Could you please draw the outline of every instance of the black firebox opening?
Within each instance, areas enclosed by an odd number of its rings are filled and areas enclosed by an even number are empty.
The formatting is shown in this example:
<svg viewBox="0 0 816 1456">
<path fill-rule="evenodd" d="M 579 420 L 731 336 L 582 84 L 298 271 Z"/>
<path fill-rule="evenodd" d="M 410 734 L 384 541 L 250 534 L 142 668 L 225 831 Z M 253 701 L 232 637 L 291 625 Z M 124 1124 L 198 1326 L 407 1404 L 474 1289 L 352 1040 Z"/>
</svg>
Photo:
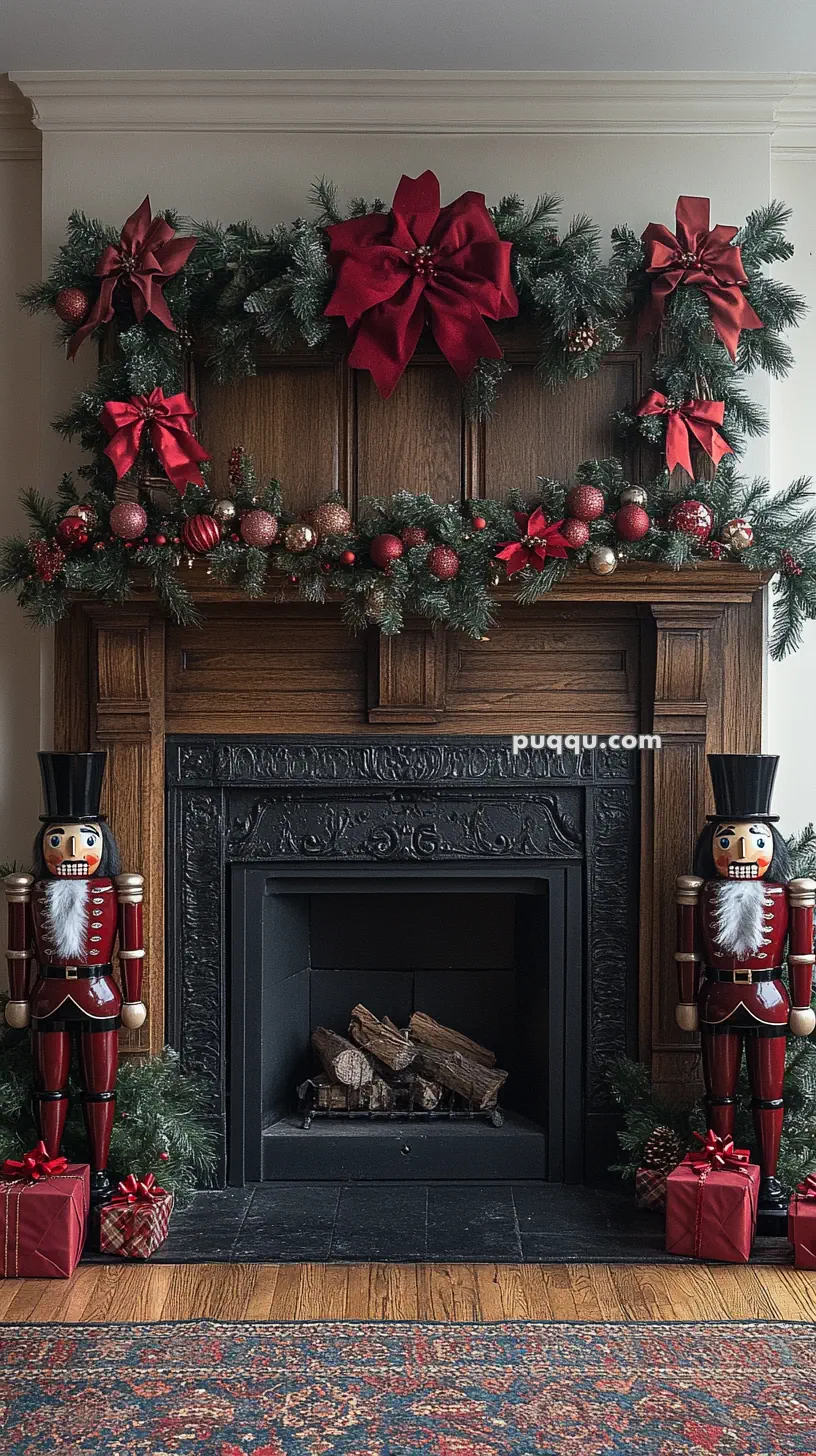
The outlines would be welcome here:
<svg viewBox="0 0 816 1456">
<path fill-rule="evenodd" d="M 421 874 L 383 866 L 345 874 L 338 866 L 308 874 L 278 866 L 233 867 L 230 1098 L 230 1182 L 285 1179 L 546 1179 L 576 1181 L 582 1178 L 584 963 L 581 872 L 579 866 L 502 867 L 502 872 L 457 874 L 454 867 L 437 866 Z M 317 1070 L 309 1039 L 318 1025 L 347 1035 L 350 1012 L 357 1002 L 405 1027 L 413 1011 L 422 1011 L 490 1048 L 509 1075 L 500 1097 L 506 1120 L 499 1129 L 485 1122 L 330 1120 L 304 1127 L 296 1105 L 296 1086 Z"/>
</svg>

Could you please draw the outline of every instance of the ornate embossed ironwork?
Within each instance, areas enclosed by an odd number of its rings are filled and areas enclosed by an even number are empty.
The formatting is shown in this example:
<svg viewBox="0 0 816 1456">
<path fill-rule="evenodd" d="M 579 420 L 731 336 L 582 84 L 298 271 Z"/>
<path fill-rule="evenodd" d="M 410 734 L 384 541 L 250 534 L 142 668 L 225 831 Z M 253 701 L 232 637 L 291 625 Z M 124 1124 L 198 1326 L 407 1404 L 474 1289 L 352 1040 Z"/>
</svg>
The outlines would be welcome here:
<svg viewBox="0 0 816 1456">
<path fill-rule="evenodd" d="M 588 845 L 589 1001 L 589 1043 L 587 1049 L 586 1089 L 588 1106 L 597 1111 L 612 1104 L 604 1072 L 611 1061 L 629 1049 L 635 979 L 636 939 L 631 930 L 636 920 L 636 891 L 638 862 L 632 790 L 619 786 L 593 790 L 587 816 L 591 822 L 591 841 Z"/>
</svg>

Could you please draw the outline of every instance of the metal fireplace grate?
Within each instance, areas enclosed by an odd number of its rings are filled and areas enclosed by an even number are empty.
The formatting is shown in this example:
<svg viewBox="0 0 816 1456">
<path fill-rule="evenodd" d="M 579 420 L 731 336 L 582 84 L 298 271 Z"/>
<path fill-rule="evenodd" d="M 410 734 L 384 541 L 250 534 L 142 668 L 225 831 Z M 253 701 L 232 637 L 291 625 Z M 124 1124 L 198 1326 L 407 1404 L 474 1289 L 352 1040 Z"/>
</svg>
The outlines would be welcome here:
<svg viewBox="0 0 816 1456">
<path fill-rule="evenodd" d="M 298 1107 L 303 1129 L 308 1130 L 315 1119 L 350 1121 L 384 1121 L 394 1123 L 484 1121 L 497 1129 L 504 1124 L 504 1114 L 499 1104 L 484 1109 L 468 1103 L 454 1093 L 445 1091 L 434 1109 L 425 1109 L 416 1105 L 412 1088 L 390 1087 L 392 1105 L 386 1108 L 361 1105 L 361 1094 L 368 1090 L 327 1084 L 309 1078 L 298 1087 Z"/>
</svg>

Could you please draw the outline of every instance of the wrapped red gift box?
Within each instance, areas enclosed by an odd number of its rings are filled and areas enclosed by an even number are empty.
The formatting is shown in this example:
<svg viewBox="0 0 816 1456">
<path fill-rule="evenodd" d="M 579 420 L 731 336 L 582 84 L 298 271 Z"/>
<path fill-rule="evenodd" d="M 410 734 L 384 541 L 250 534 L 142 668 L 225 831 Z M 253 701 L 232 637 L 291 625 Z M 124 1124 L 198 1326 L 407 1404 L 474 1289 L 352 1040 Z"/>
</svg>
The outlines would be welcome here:
<svg viewBox="0 0 816 1456">
<path fill-rule="evenodd" d="M 816 1269 L 816 1176 L 810 1175 L 798 1188 L 791 1198 L 788 1213 L 788 1238 L 794 1248 L 794 1262 L 796 1267 L 802 1269 Z"/>
<path fill-rule="evenodd" d="M 642 1167 L 636 1170 L 635 1179 L 635 1187 L 636 1203 L 639 1208 L 661 1211 L 665 1208 L 667 1172 L 653 1168 Z"/>
<path fill-rule="evenodd" d="M 159 1187 L 151 1175 L 141 1183 L 132 1175 L 119 1185 L 118 1197 L 102 1207 L 100 1225 L 100 1251 L 115 1254 L 125 1258 L 147 1259 L 167 1237 L 170 1218 L 174 1203 L 173 1195 Z"/>
<path fill-rule="evenodd" d="M 0 1183 L 0 1276 L 7 1278 L 67 1278 L 71 1276 L 82 1254 L 85 1242 L 90 1201 L 90 1177 L 88 1165 L 65 1165 L 62 1172 L 33 1181 L 26 1178 L 4 1178 Z"/>
<path fill-rule="evenodd" d="M 755 1232 L 760 1173 L 758 1166 L 748 1162 L 748 1151 L 735 1149 L 731 1143 L 732 1153 L 723 1167 L 704 1159 L 704 1152 L 687 1154 L 683 1161 L 667 1178 L 666 1199 L 666 1252 L 715 1261 L 748 1262 Z"/>
</svg>

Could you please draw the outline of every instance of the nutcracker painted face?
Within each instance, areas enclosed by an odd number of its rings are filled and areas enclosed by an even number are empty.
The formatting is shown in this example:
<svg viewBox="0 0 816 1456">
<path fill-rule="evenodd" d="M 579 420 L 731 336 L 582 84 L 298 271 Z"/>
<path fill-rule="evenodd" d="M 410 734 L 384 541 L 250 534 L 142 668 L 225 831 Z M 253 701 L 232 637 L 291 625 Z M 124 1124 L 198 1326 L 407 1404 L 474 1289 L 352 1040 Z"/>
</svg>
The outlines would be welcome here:
<svg viewBox="0 0 816 1456">
<path fill-rule="evenodd" d="M 97 874 L 106 846 L 99 821 L 90 820 L 78 822 L 49 823 L 42 834 L 42 853 L 48 873 L 56 877 L 72 879 L 84 879 Z"/>
<path fill-rule="evenodd" d="M 771 827 L 761 821 L 725 820 L 714 826 L 712 841 L 712 853 L 717 873 L 720 877 L 731 880 L 756 880 L 765 876 L 774 856 L 775 844 Z"/>
</svg>

